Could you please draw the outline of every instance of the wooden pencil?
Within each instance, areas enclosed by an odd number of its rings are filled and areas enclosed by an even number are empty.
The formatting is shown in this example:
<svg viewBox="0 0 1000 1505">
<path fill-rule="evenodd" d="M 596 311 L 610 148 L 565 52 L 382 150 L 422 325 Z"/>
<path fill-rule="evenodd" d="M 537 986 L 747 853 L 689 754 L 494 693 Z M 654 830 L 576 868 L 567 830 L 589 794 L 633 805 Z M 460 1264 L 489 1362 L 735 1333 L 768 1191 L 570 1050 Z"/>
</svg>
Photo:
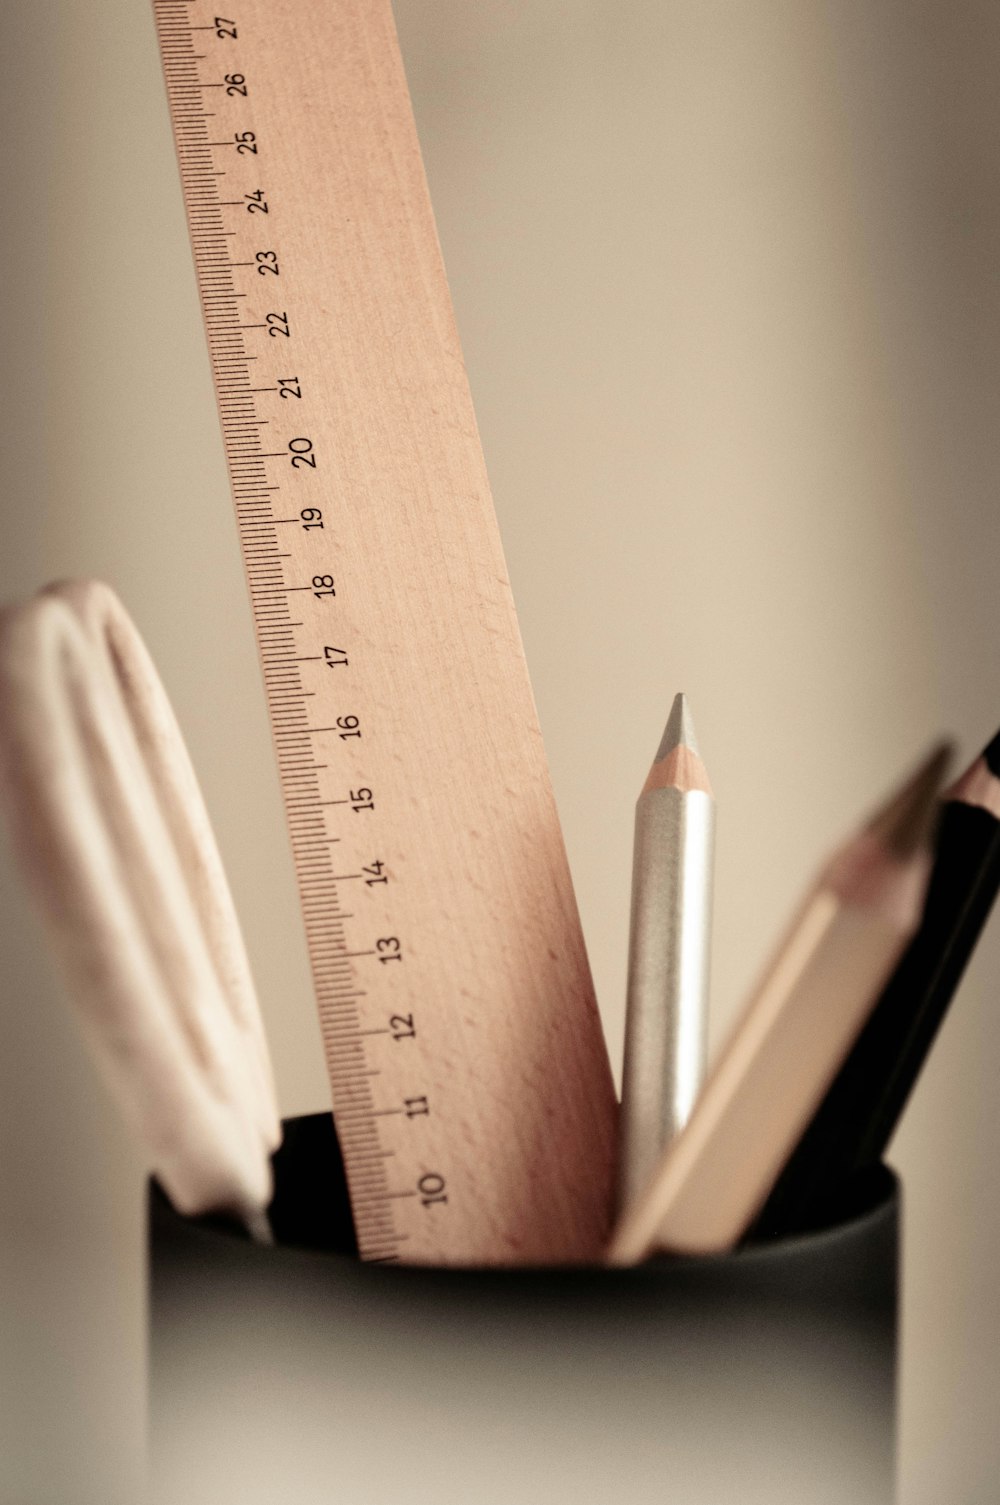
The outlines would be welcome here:
<svg viewBox="0 0 1000 1505">
<path fill-rule="evenodd" d="M 715 802 L 684 694 L 676 695 L 658 750 L 636 804 L 627 989 L 626 1026 L 617 1196 L 619 1213 L 624 1212 L 647 1182 L 664 1148 L 687 1121 L 703 1081 L 706 1049 Z"/>
<path fill-rule="evenodd" d="M 879 1000 L 770 1195 L 754 1231 L 757 1236 L 777 1235 L 816 1224 L 851 1174 L 881 1159 L 895 1130 L 995 900 L 1000 882 L 1000 732 L 945 795 L 935 846 L 935 856 L 922 922 L 903 954 Z"/>
<path fill-rule="evenodd" d="M 939 745 L 866 826 L 833 855 L 805 900 L 713 1070 L 687 1124 L 664 1155 L 650 1184 L 617 1228 L 608 1253 L 612 1263 L 633 1264 L 658 1249 L 697 1254 L 720 1252 L 736 1244 L 762 1205 L 919 920 L 931 862 L 929 839 L 948 748 Z"/>
</svg>

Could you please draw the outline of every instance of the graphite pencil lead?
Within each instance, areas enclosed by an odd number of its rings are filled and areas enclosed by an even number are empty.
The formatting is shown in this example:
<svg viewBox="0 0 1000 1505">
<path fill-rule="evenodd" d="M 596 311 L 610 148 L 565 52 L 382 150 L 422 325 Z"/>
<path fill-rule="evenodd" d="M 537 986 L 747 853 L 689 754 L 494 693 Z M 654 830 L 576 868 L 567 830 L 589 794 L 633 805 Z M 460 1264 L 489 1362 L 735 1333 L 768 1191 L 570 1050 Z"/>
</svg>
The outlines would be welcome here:
<svg viewBox="0 0 1000 1505">
<path fill-rule="evenodd" d="M 707 771 L 700 755 L 692 717 L 684 694 L 680 693 L 675 696 L 659 746 L 643 787 L 642 795 L 652 790 L 672 787 L 685 792 L 699 790 L 711 796 L 713 792 Z"/>
<path fill-rule="evenodd" d="M 698 754 L 699 750 L 693 722 L 686 695 L 678 692 L 675 697 L 654 761 L 661 761 L 667 757 L 669 753 L 682 746 Z"/>
<path fill-rule="evenodd" d="M 991 773 L 1000 778 L 1000 729 L 996 734 L 983 751 L 982 757 Z"/>
<path fill-rule="evenodd" d="M 945 740 L 937 744 L 906 784 L 881 807 L 869 824 L 868 830 L 892 855 L 905 860 L 929 842 L 936 819 L 941 782 L 952 755 L 952 745 Z"/>
</svg>

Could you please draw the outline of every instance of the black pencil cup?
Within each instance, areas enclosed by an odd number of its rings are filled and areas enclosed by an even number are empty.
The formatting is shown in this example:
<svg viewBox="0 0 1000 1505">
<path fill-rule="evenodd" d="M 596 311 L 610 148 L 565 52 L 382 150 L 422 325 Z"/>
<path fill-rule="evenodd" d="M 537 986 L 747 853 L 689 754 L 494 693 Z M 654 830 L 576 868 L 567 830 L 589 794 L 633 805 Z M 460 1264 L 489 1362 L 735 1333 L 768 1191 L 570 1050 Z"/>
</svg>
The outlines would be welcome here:
<svg viewBox="0 0 1000 1505">
<path fill-rule="evenodd" d="M 831 1225 L 800 1237 L 748 1246 L 727 1257 L 658 1260 L 633 1270 L 450 1270 L 362 1265 L 356 1258 L 339 1154 L 329 1114 L 290 1120 L 276 1163 L 275 1247 L 258 1246 L 225 1225 L 179 1217 L 155 1186 L 151 1196 L 151 1456 L 155 1505 L 613 1505 L 891 1505 L 893 1498 L 899 1186 L 883 1166 L 853 1187 L 853 1205 Z"/>
</svg>

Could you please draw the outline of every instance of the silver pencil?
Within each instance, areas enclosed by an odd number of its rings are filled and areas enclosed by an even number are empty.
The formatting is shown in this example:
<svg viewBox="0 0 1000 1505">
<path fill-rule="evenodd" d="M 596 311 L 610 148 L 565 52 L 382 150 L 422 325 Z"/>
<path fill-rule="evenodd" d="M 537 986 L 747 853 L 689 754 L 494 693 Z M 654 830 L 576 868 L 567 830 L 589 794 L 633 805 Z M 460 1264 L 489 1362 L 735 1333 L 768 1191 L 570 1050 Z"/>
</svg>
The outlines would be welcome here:
<svg viewBox="0 0 1000 1505">
<path fill-rule="evenodd" d="M 663 1150 L 688 1119 L 705 1075 L 714 833 L 714 799 L 683 693 L 676 695 L 657 754 L 636 805 L 627 990 L 627 1004 L 617 1208 L 621 1214 L 647 1184 Z"/>
</svg>

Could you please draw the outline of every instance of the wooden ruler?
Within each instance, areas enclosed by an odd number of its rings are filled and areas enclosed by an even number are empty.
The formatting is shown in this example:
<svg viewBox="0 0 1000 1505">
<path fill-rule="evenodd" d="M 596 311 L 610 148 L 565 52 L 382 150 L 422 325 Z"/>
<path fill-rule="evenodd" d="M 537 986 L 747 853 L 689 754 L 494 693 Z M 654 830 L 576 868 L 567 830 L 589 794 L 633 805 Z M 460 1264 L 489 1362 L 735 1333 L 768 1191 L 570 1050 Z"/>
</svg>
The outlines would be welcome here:
<svg viewBox="0 0 1000 1505">
<path fill-rule="evenodd" d="M 454 1263 L 556 1262 L 596 1256 L 608 1229 L 615 1113 L 613 1091 L 388 0 L 233 0 L 229 17 L 200 0 L 153 0 L 198 281 L 300 890 L 334 1104 L 363 1256 L 373 1260 Z"/>
</svg>

